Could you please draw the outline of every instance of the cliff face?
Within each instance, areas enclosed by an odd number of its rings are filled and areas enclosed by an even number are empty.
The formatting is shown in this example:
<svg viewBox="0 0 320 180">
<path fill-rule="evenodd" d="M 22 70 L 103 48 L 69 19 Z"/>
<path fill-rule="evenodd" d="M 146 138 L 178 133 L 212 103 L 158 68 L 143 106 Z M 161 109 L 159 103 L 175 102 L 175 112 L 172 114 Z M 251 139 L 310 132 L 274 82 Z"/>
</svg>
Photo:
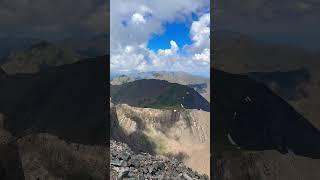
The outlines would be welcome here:
<svg viewBox="0 0 320 180">
<path fill-rule="evenodd" d="M 111 118 L 111 138 L 120 141 L 125 142 L 136 152 L 146 151 L 152 154 L 159 154 L 177 157 L 184 161 L 186 165 L 199 172 L 209 174 L 210 166 L 210 138 L 210 121 L 209 112 L 197 110 L 167 110 L 133 107 L 124 104 L 120 104 L 112 107 Z"/>
</svg>

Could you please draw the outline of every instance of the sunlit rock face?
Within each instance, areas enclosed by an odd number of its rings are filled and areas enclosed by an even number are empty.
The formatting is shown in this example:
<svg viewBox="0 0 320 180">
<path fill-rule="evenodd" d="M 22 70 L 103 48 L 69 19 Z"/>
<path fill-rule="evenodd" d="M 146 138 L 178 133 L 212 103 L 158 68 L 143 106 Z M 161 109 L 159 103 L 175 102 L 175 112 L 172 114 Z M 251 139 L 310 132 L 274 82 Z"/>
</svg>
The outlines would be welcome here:
<svg viewBox="0 0 320 180">
<path fill-rule="evenodd" d="M 134 151 L 143 152 L 148 152 L 152 154 L 159 154 L 178 157 L 185 162 L 186 165 L 199 172 L 209 174 L 210 168 L 210 113 L 205 111 L 188 109 L 180 110 L 173 109 L 169 110 L 160 109 L 144 108 L 133 107 L 125 104 L 118 104 L 111 109 L 111 138 L 126 142 Z"/>
</svg>

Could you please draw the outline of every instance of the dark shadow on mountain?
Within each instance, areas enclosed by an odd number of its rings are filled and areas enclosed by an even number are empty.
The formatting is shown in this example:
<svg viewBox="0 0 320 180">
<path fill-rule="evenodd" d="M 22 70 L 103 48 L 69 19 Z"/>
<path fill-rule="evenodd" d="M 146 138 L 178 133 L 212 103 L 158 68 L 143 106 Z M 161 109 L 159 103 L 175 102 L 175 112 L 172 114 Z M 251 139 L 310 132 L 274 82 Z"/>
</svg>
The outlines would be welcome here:
<svg viewBox="0 0 320 180">
<path fill-rule="evenodd" d="M 19 154 L 18 149 L 15 145 L 9 144 L 10 145 L 1 144 L 0 147 L 0 179 L 3 180 L 23 180 L 25 179 L 22 165 Z"/>
<path fill-rule="evenodd" d="M 25 49 L 31 46 L 31 45 L 41 41 L 40 39 L 34 38 L 30 38 L 24 37 L 26 38 L 14 37 L 3 37 L 1 38 L 0 39 L 0 58 L 3 57 L 7 56 L 13 52 L 20 50 Z"/>
<path fill-rule="evenodd" d="M 198 92 L 200 93 L 204 93 L 205 92 L 208 85 L 206 84 L 208 83 L 200 83 L 198 84 L 189 84 L 188 86 L 194 89 Z"/>
<path fill-rule="evenodd" d="M 101 56 L 99 57 L 87 59 L 77 63 L 48 68 L 45 70 L 35 74 L 19 74 L 6 77 L 0 77 L 0 112 L 4 113 L 8 118 L 5 122 L 5 128 L 11 132 L 16 137 L 22 136 L 27 133 L 33 133 L 46 132 L 57 136 L 67 141 L 85 144 L 105 144 L 106 138 L 106 131 L 108 131 L 106 115 L 106 98 L 108 93 L 107 80 L 108 64 L 107 62 L 108 56 Z"/>
<path fill-rule="evenodd" d="M 111 85 L 111 97 L 114 103 L 127 104 L 131 106 L 139 107 L 162 108 L 181 108 L 181 104 L 185 109 L 201 109 L 205 111 L 210 111 L 210 106 L 209 102 L 204 99 L 201 95 L 192 88 L 182 85 L 161 80 L 149 79 L 138 80 L 120 85 Z"/>
<path fill-rule="evenodd" d="M 114 107 L 110 109 L 110 139 L 125 143 L 130 147 L 132 151 L 137 152 L 135 153 L 146 152 L 151 154 L 155 154 L 156 144 L 149 139 L 142 131 L 141 129 L 138 129 L 134 132 L 128 135 L 124 130 L 119 124 L 118 118 L 117 115 L 116 110 Z"/>
<path fill-rule="evenodd" d="M 294 101 L 303 98 L 307 97 L 307 93 L 303 86 L 305 83 L 309 83 L 311 78 L 310 72 L 305 68 L 301 68 L 299 69 L 290 71 L 280 72 L 282 71 L 268 72 L 257 72 L 247 73 L 248 76 L 253 78 L 256 80 L 265 84 L 271 89 L 286 100 Z"/>
<path fill-rule="evenodd" d="M 243 149 L 256 150 L 262 150 L 275 149 L 283 153 L 286 153 L 292 150 L 295 154 L 312 158 L 320 159 L 320 132 L 315 127 L 284 100 L 273 92 L 263 84 L 252 79 L 245 75 L 238 75 L 227 73 L 213 68 L 211 76 L 213 85 L 213 119 L 211 133 L 212 131 L 212 142 L 215 143 L 215 140 L 230 144 L 227 137 L 227 133 L 231 135 L 233 140 Z M 214 152 L 214 144 L 213 149 Z"/>
</svg>

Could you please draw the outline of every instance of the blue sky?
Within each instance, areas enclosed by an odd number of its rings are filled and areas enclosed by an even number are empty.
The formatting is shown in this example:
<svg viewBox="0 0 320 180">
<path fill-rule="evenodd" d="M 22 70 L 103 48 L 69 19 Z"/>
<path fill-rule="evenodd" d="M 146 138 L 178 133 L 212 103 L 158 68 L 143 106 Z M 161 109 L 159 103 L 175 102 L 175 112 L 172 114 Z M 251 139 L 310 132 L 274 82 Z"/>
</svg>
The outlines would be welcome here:
<svg viewBox="0 0 320 180">
<path fill-rule="evenodd" d="M 160 71 L 182 71 L 193 74 L 209 76 L 210 68 L 210 16 L 209 12 L 210 0 L 164 0 L 160 1 L 140 0 L 134 0 L 130 1 L 124 0 L 111 0 L 110 25 L 110 41 L 111 73 L 116 74 L 127 74 L 133 72 Z"/>
<path fill-rule="evenodd" d="M 180 22 L 176 23 L 166 23 L 164 26 L 165 31 L 161 34 L 154 34 L 149 41 L 147 47 L 151 49 L 152 50 L 156 51 L 159 49 L 166 49 L 170 48 L 170 44 L 168 43 L 169 41 L 174 39 L 177 44 L 182 47 L 187 44 L 191 44 L 192 42 L 189 35 L 190 27 L 185 23 Z"/>
</svg>

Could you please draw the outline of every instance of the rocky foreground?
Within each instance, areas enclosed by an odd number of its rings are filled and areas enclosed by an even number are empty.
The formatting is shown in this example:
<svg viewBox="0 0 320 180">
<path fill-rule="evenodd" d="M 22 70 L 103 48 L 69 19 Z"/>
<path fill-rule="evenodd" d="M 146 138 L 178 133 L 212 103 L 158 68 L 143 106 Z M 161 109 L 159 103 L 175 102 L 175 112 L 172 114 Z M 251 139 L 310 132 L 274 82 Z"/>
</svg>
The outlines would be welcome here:
<svg viewBox="0 0 320 180">
<path fill-rule="evenodd" d="M 153 156 L 147 153 L 141 153 L 137 154 L 132 151 L 126 144 L 110 140 L 110 180 L 123 179 L 177 179 L 186 180 L 199 179 L 204 180 L 210 178 L 206 175 L 201 175 L 195 172 L 183 165 L 183 163 L 175 159 L 170 159 L 166 157 L 160 156 Z"/>
</svg>

